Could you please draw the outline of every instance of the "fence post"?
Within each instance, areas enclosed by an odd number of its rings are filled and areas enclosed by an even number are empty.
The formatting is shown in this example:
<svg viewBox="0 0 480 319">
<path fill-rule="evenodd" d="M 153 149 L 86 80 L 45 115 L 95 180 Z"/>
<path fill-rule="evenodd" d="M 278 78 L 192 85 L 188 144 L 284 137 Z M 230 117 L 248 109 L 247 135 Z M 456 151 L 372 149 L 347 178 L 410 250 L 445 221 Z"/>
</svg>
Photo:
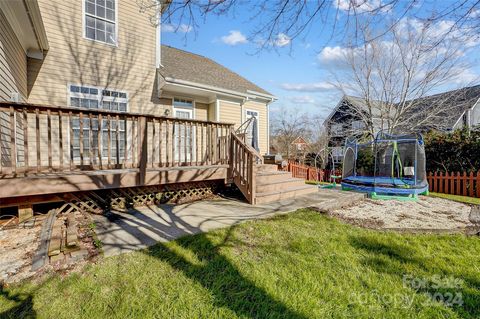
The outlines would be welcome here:
<svg viewBox="0 0 480 319">
<path fill-rule="evenodd" d="M 476 181 L 477 179 L 476 188 L 476 197 L 479 198 L 480 198 L 480 171 L 477 172 Z"/>
<path fill-rule="evenodd" d="M 474 197 L 474 175 L 472 170 L 469 175 L 469 195 L 470 197 Z"/>
<path fill-rule="evenodd" d="M 462 194 L 463 196 L 467 196 L 467 175 L 465 171 L 463 173 L 462 179 L 463 185 L 463 189 Z"/>
<path fill-rule="evenodd" d="M 457 172 L 456 177 L 456 188 L 455 195 L 461 195 L 461 176 L 459 172 Z"/>
</svg>

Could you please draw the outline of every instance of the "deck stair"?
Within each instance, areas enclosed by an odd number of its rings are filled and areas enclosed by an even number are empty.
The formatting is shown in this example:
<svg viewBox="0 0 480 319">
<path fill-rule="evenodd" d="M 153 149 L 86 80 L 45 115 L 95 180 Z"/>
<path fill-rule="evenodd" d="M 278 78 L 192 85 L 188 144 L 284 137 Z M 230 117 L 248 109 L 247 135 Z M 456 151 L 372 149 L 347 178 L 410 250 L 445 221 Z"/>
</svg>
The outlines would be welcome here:
<svg viewBox="0 0 480 319">
<path fill-rule="evenodd" d="M 295 197 L 316 192 L 317 188 L 313 185 L 306 185 L 303 179 L 293 178 L 290 172 L 278 171 L 277 165 L 265 164 L 256 164 L 256 176 L 255 174 L 256 182 L 256 187 L 255 204 L 261 204 Z"/>
</svg>

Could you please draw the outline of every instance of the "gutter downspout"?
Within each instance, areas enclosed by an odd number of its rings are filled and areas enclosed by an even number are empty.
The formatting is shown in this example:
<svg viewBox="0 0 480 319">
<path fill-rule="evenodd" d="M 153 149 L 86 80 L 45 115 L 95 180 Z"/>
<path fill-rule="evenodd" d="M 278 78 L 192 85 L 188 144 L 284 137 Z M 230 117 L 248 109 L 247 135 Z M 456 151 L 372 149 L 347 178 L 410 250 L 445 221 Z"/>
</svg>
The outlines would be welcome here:
<svg viewBox="0 0 480 319">
<path fill-rule="evenodd" d="M 161 62 L 161 13 L 162 7 L 161 2 L 162 1 L 158 0 L 156 2 L 156 68 L 164 67 L 163 66 Z"/>
</svg>

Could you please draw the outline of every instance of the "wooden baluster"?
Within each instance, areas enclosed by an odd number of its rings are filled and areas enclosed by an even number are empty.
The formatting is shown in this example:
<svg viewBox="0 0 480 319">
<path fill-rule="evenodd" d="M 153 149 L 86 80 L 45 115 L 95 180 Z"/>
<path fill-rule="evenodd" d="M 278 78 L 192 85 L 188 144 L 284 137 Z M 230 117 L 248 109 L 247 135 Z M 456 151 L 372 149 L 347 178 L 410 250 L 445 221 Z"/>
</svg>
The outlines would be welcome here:
<svg viewBox="0 0 480 319">
<path fill-rule="evenodd" d="M 117 168 L 120 164 L 120 150 L 119 145 L 120 147 L 120 118 L 118 114 L 116 116 L 116 133 L 115 131 L 116 137 L 116 162 Z"/>
<path fill-rule="evenodd" d="M 51 171 L 52 171 L 53 166 L 52 157 L 52 132 L 51 117 L 51 113 L 50 109 L 47 109 L 47 129 L 48 149 L 48 170 Z"/>
<path fill-rule="evenodd" d="M 189 140 L 189 166 L 192 166 L 193 156 L 194 156 L 193 152 L 193 148 L 194 144 L 193 139 L 194 138 L 192 122 L 189 122 L 189 136 L 188 134 Z"/>
<path fill-rule="evenodd" d="M 204 125 L 203 122 L 200 126 L 201 132 L 201 165 L 205 165 L 206 158 L 205 149 L 206 142 L 205 135 Z"/>
<path fill-rule="evenodd" d="M 28 115 L 27 110 L 25 107 L 23 110 L 23 121 L 24 141 L 24 156 L 25 174 L 26 174 L 29 168 L 29 159 L 28 134 Z M 1 168 L 1 163 L 0 166 Z"/>
<path fill-rule="evenodd" d="M 173 166 L 177 166 L 179 161 L 180 161 L 180 156 L 181 152 L 180 148 L 179 133 L 180 125 L 176 120 L 172 121 L 172 139 L 171 143 L 172 147 L 171 146 L 172 160 L 172 164 Z M 175 156 L 175 145 L 177 142 L 178 154 L 178 158 L 176 161 Z"/>
<path fill-rule="evenodd" d="M 165 124 L 166 126 L 165 130 L 166 134 L 166 166 L 170 166 L 169 146 L 170 131 L 169 129 L 170 125 L 169 122 L 171 122 L 167 119 Z"/>
<path fill-rule="evenodd" d="M 195 151 L 195 166 L 198 166 L 198 151 L 199 147 L 198 138 L 198 127 L 199 123 L 197 122 L 195 125 L 195 143 L 194 147 Z"/>
<path fill-rule="evenodd" d="M 92 113 L 89 113 L 89 162 L 91 167 L 93 167 L 94 163 L 93 161 L 94 157 L 93 152 L 93 117 Z"/>
<path fill-rule="evenodd" d="M 98 125 L 97 144 L 97 153 L 99 164 L 100 169 L 103 169 L 103 161 L 102 157 L 103 147 L 103 122 L 102 115 L 101 112 L 98 116 Z"/>
<path fill-rule="evenodd" d="M 62 172 L 63 170 L 64 155 L 63 136 L 63 112 L 61 111 L 58 112 L 59 130 L 59 167 Z"/>
<path fill-rule="evenodd" d="M 131 145 L 132 155 L 132 168 L 134 167 L 138 167 L 136 165 L 136 160 L 135 162 L 136 157 L 135 146 L 135 121 L 133 116 L 131 119 L 132 143 Z"/>
<path fill-rule="evenodd" d="M 183 132 L 184 138 L 183 136 L 184 158 L 184 165 L 187 165 L 188 159 L 188 146 L 187 142 L 188 138 L 188 124 L 189 123 L 185 122 L 183 124 Z M 181 139 L 180 140 L 181 142 Z"/>
<path fill-rule="evenodd" d="M 151 141 L 152 145 L 152 150 L 151 161 L 152 161 L 151 165 L 152 169 L 154 167 L 156 152 L 156 120 L 154 117 L 152 120 L 152 137 Z"/>
<path fill-rule="evenodd" d="M 74 135 L 72 119 L 72 112 L 70 111 L 68 116 L 69 124 L 69 131 L 70 131 L 69 135 L 69 139 L 70 157 L 70 171 L 72 171 L 74 162 L 73 160 L 74 158 L 73 145 Z"/>
<path fill-rule="evenodd" d="M 110 170 L 111 166 L 111 117 L 109 113 L 107 116 L 107 159 L 107 166 Z"/>
<path fill-rule="evenodd" d="M 79 115 L 80 135 L 79 139 L 80 147 L 80 165 L 82 168 L 83 169 L 84 162 L 83 147 L 84 146 L 83 143 L 83 114 L 81 111 Z"/>
<path fill-rule="evenodd" d="M 40 118 L 39 109 L 37 108 L 35 109 L 36 121 L 36 147 L 37 167 L 37 173 L 39 173 L 41 169 L 41 160 L 40 141 Z"/>
<path fill-rule="evenodd" d="M 128 156 L 128 148 L 127 125 L 128 119 L 126 116 L 122 116 L 122 122 L 124 125 L 124 133 L 123 131 L 124 139 L 124 155 L 123 164 L 123 168 L 127 168 Z"/>
<path fill-rule="evenodd" d="M 10 156 L 12 173 L 15 174 L 17 173 L 17 162 L 16 149 L 17 147 L 16 142 L 15 125 L 16 127 L 15 112 L 13 106 L 10 106 L 10 144 L 10 149 L 11 151 Z"/>
<path fill-rule="evenodd" d="M 162 155 L 163 139 L 162 132 L 163 120 L 160 119 L 159 122 L 159 166 L 161 167 L 163 166 Z"/>
</svg>

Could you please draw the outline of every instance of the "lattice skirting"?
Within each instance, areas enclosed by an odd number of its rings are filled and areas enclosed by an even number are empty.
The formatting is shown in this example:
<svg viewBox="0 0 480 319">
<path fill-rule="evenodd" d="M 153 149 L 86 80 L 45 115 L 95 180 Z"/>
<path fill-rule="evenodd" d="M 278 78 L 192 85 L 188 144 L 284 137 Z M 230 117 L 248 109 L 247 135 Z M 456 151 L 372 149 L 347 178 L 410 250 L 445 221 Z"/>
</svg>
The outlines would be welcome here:
<svg viewBox="0 0 480 319">
<path fill-rule="evenodd" d="M 194 182 L 145 187 L 126 188 L 106 190 L 100 190 L 75 194 L 71 194 L 72 197 L 69 202 L 80 209 L 92 213 L 100 213 L 112 209 L 124 211 L 131 207 L 136 207 L 155 204 L 173 203 L 179 204 L 202 199 L 210 198 L 219 192 L 224 186 L 223 181 L 201 181 L 199 182 Z"/>
</svg>

